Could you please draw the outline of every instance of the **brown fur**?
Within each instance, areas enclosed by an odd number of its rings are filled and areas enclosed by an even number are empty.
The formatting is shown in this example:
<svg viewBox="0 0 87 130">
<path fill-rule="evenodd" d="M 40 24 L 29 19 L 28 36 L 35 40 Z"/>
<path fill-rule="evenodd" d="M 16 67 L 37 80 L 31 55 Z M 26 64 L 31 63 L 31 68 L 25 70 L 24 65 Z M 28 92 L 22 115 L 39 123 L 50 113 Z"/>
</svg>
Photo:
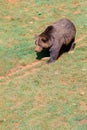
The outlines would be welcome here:
<svg viewBox="0 0 87 130">
<path fill-rule="evenodd" d="M 66 46 L 70 45 L 70 49 L 71 51 L 74 47 L 74 42 L 76 33 L 76 29 L 74 25 L 70 20 L 66 19 L 61 19 L 52 25 L 47 27 L 44 32 L 43 31 L 40 35 L 39 34 L 36 38 L 35 44 L 36 43 L 35 51 L 40 53 L 43 49 L 45 49 L 49 48 L 50 56 L 50 60 L 49 58 L 48 63 L 54 62 L 58 57 L 59 55 L 60 50 L 64 44 Z"/>
</svg>

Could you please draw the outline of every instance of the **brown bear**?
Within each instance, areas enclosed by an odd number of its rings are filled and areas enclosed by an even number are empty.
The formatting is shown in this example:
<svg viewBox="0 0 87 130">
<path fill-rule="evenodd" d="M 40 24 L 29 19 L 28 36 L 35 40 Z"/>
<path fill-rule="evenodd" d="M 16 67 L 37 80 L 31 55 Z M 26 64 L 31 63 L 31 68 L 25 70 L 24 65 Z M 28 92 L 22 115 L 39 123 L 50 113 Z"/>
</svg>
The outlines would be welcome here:
<svg viewBox="0 0 87 130">
<path fill-rule="evenodd" d="M 59 56 L 60 51 L 63 45 L 67 47 L 68 46 L 70 46 L 69 50 L 73 50 L 74 48 L 74 44 L 75 46 L 74 42 L 76 33 L 76 29 L 73 23 L 69 20 L 65 18 L 63 19 L 58 20 L 56 23 L 55 23 L 47 27 L 44 32 L 43 32 L 39 35 L 36 37 L 35 44 L 36 44 L 35 51 L 38 53 L 42 52 L 43 49 L 47 49 L 48 47 L 50 55 L 50 60 L 49 58 L 48 63 L 51 63 L 55 61 Z"/>
</svg>

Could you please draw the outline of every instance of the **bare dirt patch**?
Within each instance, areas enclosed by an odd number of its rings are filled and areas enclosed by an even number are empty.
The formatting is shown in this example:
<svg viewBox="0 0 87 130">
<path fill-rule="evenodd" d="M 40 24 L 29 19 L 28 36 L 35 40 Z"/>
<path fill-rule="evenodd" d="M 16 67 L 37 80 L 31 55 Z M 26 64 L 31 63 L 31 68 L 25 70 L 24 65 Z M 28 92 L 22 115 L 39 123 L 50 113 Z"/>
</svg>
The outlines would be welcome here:
<svg viewBox="0 0 87 130">
<path fill-rule="evenodd" d="M 77 15 L 75 14 L 81 14 L 81 11 L 80 10 L 76 10 L 73 14 Z"/>
<path fill-rule="evenodd" d="M 86 36 L 87 35 L 83 35 L 81 36 L 76 39 L 76 43 L 78 43 L 83 40 Z M 76 48 L 79 48 L 85 46 L 87 43 L 85 41 L 83 44 L 79 45 L 78 44 Z"/>
<path fill-rule="evenodd" d="M 41 61 L 38 61 L 34 62 L 30 64 L 23 66 L 19 66 L 9 71 L 9 72 L 6 76 L 10 77 L 11 76 L 19 72 L 20 71 L 28 69 L 33 67 L 41 63 Z"/>
<path fill-rule="evenodd" d="M 63 11 L 67 13 L 68 12 L 70 11 L 67 9 L 65 4 L 61 4 L 59 8 L 60 11 Z"/>
<path fill-rule="evenodd" d="M 27 75 L 33 72 L 35 72 L 39 70 L 39 68 L 34 68 L 42 62 L 40 61 L 36 61 L 32 63 L 24 66 L 21 65 L 15 68 L 10 70 L 9 73 L 4 76 L 0 76 L 0 80 L 5 80 L 5 82 L 1 82 L 1 83 L 5 83 L 6 84 L 10 82 L 11 81 L 11 77 L 21 72 L 22 71 L 24 72 L 20 75 L 18 75 L 14 78 L 22 78 L 22 77 Z"/>
<path fill-rule="evenodd" d="M 66 80 L 62 79 L 61 82 L 61 84 L 68 86 L 69 84 Z"/>
<path fill-rule="evenodd" d="M 76 39 L 76 42 L 80 42 L 82 40 L 87 36 L 85 35 L 83 35 L 79 37 Z"/>
<path fill-rule="evenodd" d="M 81 100 L 80 105 L 83 109 L 87 111 L 87 106 L 85 102 L 83 100 L 82 102 Z"/>
<path fill-rule="evenodd" d="M 74 8 L 84 5 L 84 2 L 76 1 L 75 1 L 70 5 Z"/>
<path fill-rule="evenodd" d="M 79 121 L 79 124 L 82 125 L 87 124 L 87 120 L 84 119 L 84 120 Z"/>
<path fill-rule="evenodd" d="M 13 4 L 14 3 L 18 0 L 8 0 L 8 2 Z"/>
</svg>

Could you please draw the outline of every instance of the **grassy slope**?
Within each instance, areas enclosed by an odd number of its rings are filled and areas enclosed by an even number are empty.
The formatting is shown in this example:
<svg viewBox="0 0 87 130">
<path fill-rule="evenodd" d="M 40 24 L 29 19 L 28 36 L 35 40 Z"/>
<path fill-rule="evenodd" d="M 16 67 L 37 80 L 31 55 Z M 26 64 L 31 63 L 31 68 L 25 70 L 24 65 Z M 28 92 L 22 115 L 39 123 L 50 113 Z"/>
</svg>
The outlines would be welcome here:
<svg viewBox="0 0 87 130">
<path fill-rule="evenodd" d="M 87 130 L 87 36 L 86 38 L 87 30 L 87 10 L 86 6 L 87 2 L 84 0 L 72 0 L 74 1 L 66 0 L 68 1 L 61 0 L 61 2 L 58 0 L 44 0 L 43 2 L 39 0 L 24 0 L 13 3 L 9 3 L 5 0 L 5 1 L 0 0 L 0 76 L 5 76 L 4 78 L 0 78 L 0 130 L 61 130 Z M 74 54 L 65 54 L 61 56 L 59 60 L 57 60 L 54 64 L 50 65 L 46 65 L 44 61 L 34 66 L 25 67 L 29 64 L 35 61 L 36 56 L 34 50 L 34 34 L 40 33 L 48 24 L 53 22 L 62 17 L 67 17 L 72 20 L 75 24 L 77 29 L 77 45 Z M 17 73 L 12 73 L 9 77 L 5 77 L 11 69 L 16 68 L 16 66 L 24 66 L 24 69 L 20 70 L 20 67 Z"/>
</svg>

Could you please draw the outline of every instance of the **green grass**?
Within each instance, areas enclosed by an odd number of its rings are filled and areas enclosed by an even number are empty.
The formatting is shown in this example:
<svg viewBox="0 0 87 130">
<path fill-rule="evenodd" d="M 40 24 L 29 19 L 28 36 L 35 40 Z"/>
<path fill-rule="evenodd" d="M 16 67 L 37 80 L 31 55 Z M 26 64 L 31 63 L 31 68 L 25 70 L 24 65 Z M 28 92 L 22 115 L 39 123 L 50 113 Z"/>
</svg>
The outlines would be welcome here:
<svg viewBox="0 0 87 130">
<path fill-rule="evenodd" d="M 87 4 L 86 0 L 66 0 L 68 1 L 60 0 L 43 0 L 45 1 L 37 0 L 18 0 L 17 2 L 11 3 L 6 0 L 0 0 L 0 130 L 87 130 L 87 35 L 87 9 L 86 4 Z M 76 41 L 77 41 L 75 50 L 73 54 L 66 53 L 61 56 L 56 62 L 50 65 L 46 65 L 46 59 L 40 62 L 36 61 L 36 55 L 34 51 L 35 46 L 34 41 L 34 35 L 39 33 L 43 31 L 46 26 L 54 22 L 58 19 L 63 18 L 61 17 L 66 17 L 70 19 L 75 23 L 77 30 Z"/>
</svg>

